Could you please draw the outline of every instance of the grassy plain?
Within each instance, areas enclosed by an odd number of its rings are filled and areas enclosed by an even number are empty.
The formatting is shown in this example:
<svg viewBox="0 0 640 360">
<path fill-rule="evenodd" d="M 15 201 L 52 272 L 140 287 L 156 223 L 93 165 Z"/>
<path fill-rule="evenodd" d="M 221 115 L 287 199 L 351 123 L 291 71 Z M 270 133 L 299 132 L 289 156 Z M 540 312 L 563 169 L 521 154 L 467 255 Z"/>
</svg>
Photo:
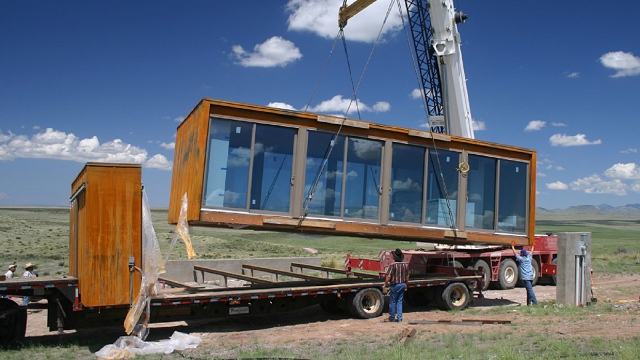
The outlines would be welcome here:
<svg viewBox="0 0 640 360">
<path fill-rule="evenodd" d="M 529 359 L 533 358 L 566 359 L 596 358 L 603 359 L 640 359 L 639 337 L 635 336 L 563 336 L 553 327 L 562 323 L 583 323 L 590 318 L 596 319 L 595 328 L 599 326 L 600 317 L 627 311 L 612 304 L 600 302 L 586 308 L 566 307 L 550 302 L 537 307 L 529 308 L 498 307 L 483 314 L 524 316 L 524 327 L 511 325 L 489 332 L 463 329 L 444 333 L 430 331 L 422 332 L 419 338 L 406 345 L 391 344 L 396 333 L 380 334 L 351 339 L 334 339 L 322 341 L 308 341 L 280 346 L 248 340 L 244 345 L 225 358 L 248 358 L 409 359 L 426 357 L 437 359 Z M 204 228 L 192 228 L 191 233 L 192 242 L 199 258 L 237 258 L 282 256 L 320 256 L 325 264 L 340 267 L 346 253 L 367 257 L 375 257 L 380 249 L 414 248 L 416 243 L 373 239 L 359 239 L 339 237 L 304 236 L 299 234 Z M 0 234 L 2 267 L 14 263 L 36 262 L 41 275 L 59 275 L 67 273 L 68 259 L 68 208 L 0 208 Z M 631 218 L 562 216 L 554 215 L 536 219 L 536 233 L 569 231 L 592 232 L 592 260 L 595 272 L 602 274 L 640 274 L 640 220 Z M 35 343 L 28 343 L 24 348 L 0 351 L 0 359 L 94 359 L 93 353 L 116 338 L 91 337 L 63 340 L 54 337 Z M 164 255 L 167 251 L 175 229 L 166 223 L 166 209 L 152 210 L 155 230 Z M 204 347 L 191 352 L 139 357 L 146 359 L 199 359 L 220 357 Z M 171 259 L 186 258 L 185 248 L 178 243 L 171 255 Z M 624 316 L 636 327 L 638 317 L 636 311 Z M 477 310 L 469 309 L 464 315 L 473 316 Z M 315 255 L 303 249 L 312 248 L 319 252 Z M 529 319 L 535 322 L 528 326 Z"/>
</svg>

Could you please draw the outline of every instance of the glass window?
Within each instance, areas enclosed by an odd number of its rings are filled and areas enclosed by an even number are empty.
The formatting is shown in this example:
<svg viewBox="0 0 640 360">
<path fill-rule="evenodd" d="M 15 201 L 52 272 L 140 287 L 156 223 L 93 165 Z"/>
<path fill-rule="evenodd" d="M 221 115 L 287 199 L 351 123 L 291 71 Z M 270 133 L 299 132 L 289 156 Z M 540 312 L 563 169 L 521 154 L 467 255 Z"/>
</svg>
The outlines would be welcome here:
<svg viewBox="0 0 640 360">
<path fill-rule="evenodd" d="M 449 227 L 456 223 L 456 202 L 458 190 L 458 175 L 459 153 L 446 150 L 438 150 L 430 149 L 428 153 L 427 203 L 427 224 L 440 225 Z"/>
<path fill-rule="evenodd" d="M 380 195 L 380 173 L 382 153 L 382 143 L 378 141 L 354 138 L 349 138 L 348 146 L 346 176 L 346 184 L 344 194 L 344 217 L 352 217 L 370 219 L 378 219 Z"/>
<path fill-rule="evenodd" d="M 288 212 L 290 205 L 293 152 L 296 130 L 288 128 L 258 124 L 256 126 L 255 143 L 253 153 L 253 169 L 252 173 L 250 209 L 255 209 L 282 212 Z"/>
<path fill-rule="evenodd" d="M 495 201 L 496 175 L 497 159 L 474 155 L 469 155 L 468 160 L 470 170 L 467 174 L 467 195 L 466 218 L 465 224 L 470 227 L 493 230 L 495 226 Z"/>
<path fill-rule="evenodd" d="M 204 206 L 210 206 L 238 208 L 246 209 L 252 130 L 252 124 L 216 118 L 211 118 L 209 150 L 207 172 L 205 182 L 205 189 Z"/>
<path fill-rule="evenodd" d="M 309 132 L 305 174 L 305 195 L 304 205 L 307 206 L 307 213 L 332 216 L 340 216 L 341 197 L 344 149 L 345 138 L 340 136 L 333 140 L 333 134 L 311 131 Z M 325 164 L 325 158 L 333 141 L 334 146 Z M 308 205 L 307 203 L 312 195 L 311 201 Z"/>
<path fill-rule="evenodd" d="M 500 160 L 498 223 L 498 229 L 503 231 L 518 232 L 525 232 L 526 228 L 527 185 L 527 177 L 528 167 L 526 163 L 514 161 Z"/>
<path fill-rule="evenodd" d="M 390 203 L 389 220 L 402 222 L 421 223 L 422 217 L 425 152 L 425 148 L 395 143 L 393 147 L 391 175 L 391 186 Z"/>
</svg>

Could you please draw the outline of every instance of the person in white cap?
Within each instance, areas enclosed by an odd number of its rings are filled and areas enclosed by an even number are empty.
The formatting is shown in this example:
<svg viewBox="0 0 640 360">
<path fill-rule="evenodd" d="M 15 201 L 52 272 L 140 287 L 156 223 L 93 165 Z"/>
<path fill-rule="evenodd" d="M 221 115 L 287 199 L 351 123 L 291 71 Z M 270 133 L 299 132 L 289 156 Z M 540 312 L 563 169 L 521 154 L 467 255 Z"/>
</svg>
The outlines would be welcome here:
<svg viewBox="0 0 640 360">
<path fill-rule="evenodd" d="M 9 264 L 8 271 L 4 274 L 7 280 L 14 277 L 17 266 L 14 264 L 10 265 Z"/>
<path fill-rule="evenodd" d="M 25 278 L 31 278 L 36 277 L 38 276 L 36 272 L 35 273 L 34 268 L 36 265 L 30 262 L 25 265 L 25 272 L 24 272 L 22 277 Z M 22 306 L 28 306 L 28 305 L 30 298 L 29 296 L 24 296 L 23 299 Z"/>
</svg>

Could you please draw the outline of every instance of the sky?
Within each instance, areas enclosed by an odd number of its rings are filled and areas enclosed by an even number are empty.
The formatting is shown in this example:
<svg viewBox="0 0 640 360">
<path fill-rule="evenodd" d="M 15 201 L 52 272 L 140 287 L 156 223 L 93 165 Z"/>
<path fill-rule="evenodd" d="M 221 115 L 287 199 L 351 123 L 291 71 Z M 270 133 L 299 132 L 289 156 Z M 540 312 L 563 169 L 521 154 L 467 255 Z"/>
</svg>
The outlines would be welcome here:
<svg viewBox="0 0 640 360">
<path fill-rule="evenodd" d="M 343 0 L 191 1 L 0 1 L 0 206 L 69 206 L 71 184 L 86 163 L 102 161 L 143 164 L 142 178 L 151 207 L 168 207 L 176 128 L 203 97 L 331 114 L 344 114 L 356 83 L 360 114 L 351 111 L 347 116 L 372 122 L 425 130 L 426 120 L 405 28 L 395 2 L 380 0 L 353 18 L 344 29 L 345 43 L 338 39 L 337 14 Z M 613 206 L 640 203 L 640 163 L 638 125 L 640 118 L 640 41 L 637 22 L 640 2 L 616 0 L 586 3 L 578 0 L 504 1 L 453 0 L 456 8 L 470 16 L 459 28 L 472 117 L 477 139 L 537 150 L 536 206 L 559 210 L 570 206 L 608 204 Z"/>
</svg>

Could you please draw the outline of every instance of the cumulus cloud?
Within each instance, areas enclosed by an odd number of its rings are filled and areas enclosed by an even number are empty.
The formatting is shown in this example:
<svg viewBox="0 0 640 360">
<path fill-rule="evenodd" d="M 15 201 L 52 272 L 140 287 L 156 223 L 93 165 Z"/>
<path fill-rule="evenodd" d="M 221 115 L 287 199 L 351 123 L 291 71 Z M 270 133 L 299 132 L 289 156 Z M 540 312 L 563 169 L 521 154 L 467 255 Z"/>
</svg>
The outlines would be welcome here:
<svg viewBox="0 0 640 360">
<path fill-rule="evenodd" d="M 481 131 L 486 130 L 486 123 L 483 121 L 478 121 L 474 120 L 472 123 L 472 127 L 474 131 Z"/>
<path fill-rule="evenodd" d="M 579 134 L 571 136 L 563 134 L 555 134 L 550 137 L 549 141 L 552 146 L 561 146 L 565 147 L 574 146 L 597 145 L 602 143 L 602 140 L 588 141 L 585 134 Z"/>
<path fill-rule="evenodd" d="M 309 111 L 314 112 L 319 112 L 330 113 L 334 112 L 345 113 L 351 113 L 355 112 L 359 109 L 360 111 L 379 112 L 385 112 L 390 110 L 390 103 L 382 101 L 375 103 L 372 107 L 358 101 L 357 108 L 355 102 L 353 104 L 351 99 L 343 98 L 342 95 L 335 95 L 332 99 L 326 100 L 315 106 L 310 108 Z"/>
<path fill-rule="evenodd" d="M 614 78 L 640 75 L 640 58 L 630 53 L 619 51 L 615 52 L 610 52 L 603 55 L 599 59 L 602 65 L 617 72 L 613 75 L 610 76 Z"/>
<path fill-rule="evenodd" d="M 548 183 L 547 182 L 546 187 L 551 190 L 566 190 L 568 189 L 568 185 L 560 181 L 555 181 L 557 182 Z"/>
<path fill-rule="evenodd" d="M 296 108 L 289 104 L 281 102 L 270 102 L 270 103 L 266 105 L 269 107 L 278 108 L 288 110 L 296 110 Z"/>
<path fill-rule="evenodd" d="M 566 73 L 566 77 L 571 78 L 578 78 L 580 77 L 580 73 L 578 72 L 569 72 L 571 73 Z"/>
<path fill-rule="evenodd" d="M 525 131 L 536 131 L 540 130 L 545 127 L 546 123 L 545 121 L 539 120 L 533 120 L 528 123 L 529 124 L 525 127 Z"/>
<path fill-rule="evenodd" d="M 576 180 L 570 183 L 571 190 L 578 190 L 583 191 L 588 194 L 609 194 L 621 196 L 626 195 L 628 186 L 619 179 L 608 181 L 603 180 L 599 175 L 596 174 Z"/>
<path fill-rule="evenodd" d="M 288 14 L 288 30 L 310 32 L 327 39 L 334 39 L 338 33 L 338 13 L 342 2 L 333 0 L 290 0 L 287 4 L 285 9 Z M 372 4 L 348 21 L 348 25 L 344 29 L 346 38 L 353 41 L 373 43 L 377 37 L 382 23 L 389 9 L 389 2 L 379 1 Z M 390 13 L 382 32 L 382 39 L 391 34 L 397 33 L 402 27 L 402 20 L 394 2 L 394 7 Z"/>
<path fill-rule="evenodd" d="M 162 147 L 169 150 L 174 149 L 175 149 L 175 142 L 173 142 L 167 143 L 163 142 L 159 145 Z"/>
<path fill-rule="evenodd" d="M 96 136 L 89 138 L 81 139 L 73 134 L 48 128 L 43 131 L 29 137 L 25 135 L 17 135 L 10 132 L 7 136 L 0 131 L 0 161 L 13 160 L 17 158 L 34 158 L 75 161 L 80 162 L 105 162 L 128 163 L 139 163 L 146 167 L 149 160 L 151 167 L 166 170 L 172 170 L 172 163 L 164 157 L 160 158 L 156 155 L 150 159 L 147 159 L 148 154 L 145 149 L 128 144 L 116 139 L 101 143 Z"/>
<path fill-rule="evenodd" d="M 252 52 L 247 52 L 241 45 L 236 45 L 232 47 L 233 54 L 240 65 L 247 67 L 283 67 L 303 57 L 300 51 L 294 43 L 279 36 L 275 36 L 266 40 L 264 43 L 255 45 Z"/>
<path fill-rule="evenodd" d="M 634 163 L 628 163 L 624 164 L 620 163 L 617 163 L 605 171 L 604 174 L 606 177 L 614 179 L 633 179 L 640 180 L 640 167 Z"/>
</svg>

